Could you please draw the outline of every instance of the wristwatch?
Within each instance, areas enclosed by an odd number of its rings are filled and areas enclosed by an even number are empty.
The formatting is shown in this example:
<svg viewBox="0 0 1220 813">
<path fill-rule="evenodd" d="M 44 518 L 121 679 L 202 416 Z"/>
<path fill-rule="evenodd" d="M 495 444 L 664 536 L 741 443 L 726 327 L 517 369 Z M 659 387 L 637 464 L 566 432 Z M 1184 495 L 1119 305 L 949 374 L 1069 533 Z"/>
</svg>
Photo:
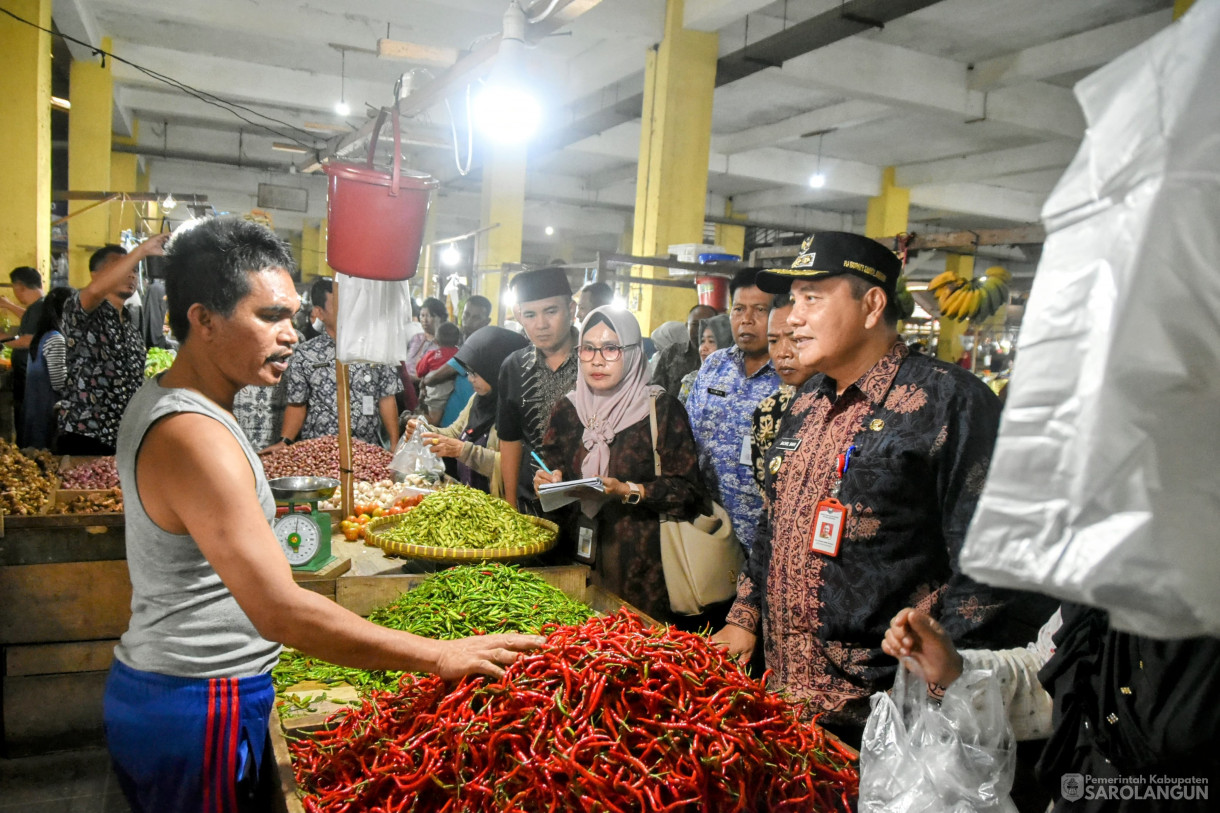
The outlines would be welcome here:
<svg viewBox="0 0 1220 813">
<path fill-rule="evenodd" d="M 643 496 L 643 488 L 638 484 L 628 482 L 627 484 L 629 491 L 622 499 L 623 503 L 628 504 L 638 504 Z"/>
<path fill-rule="evenodd" d="M 281 436 L 280 441 L 282 443 L 286 446 L 289 446 L 296 442 L 295 440 L 287 437 L 288 436 Z"/>
</svg>

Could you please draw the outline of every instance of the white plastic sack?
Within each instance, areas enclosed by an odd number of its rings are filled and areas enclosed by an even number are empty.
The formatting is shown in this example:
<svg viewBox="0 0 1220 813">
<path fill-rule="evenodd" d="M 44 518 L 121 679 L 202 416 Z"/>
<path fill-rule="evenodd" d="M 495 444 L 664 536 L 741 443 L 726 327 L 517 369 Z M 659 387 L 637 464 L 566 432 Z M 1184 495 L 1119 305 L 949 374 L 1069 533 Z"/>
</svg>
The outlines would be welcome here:
<svg viewBox="0 0 1220 813">
<path fill-rule="evenodd" d="M 883 692 L 874 695 L 860 750 L 860 783 L 859 810 L 863 813 L 1016 813 L 1009 795 L 1015 772 L 1015 742 L 998 683 L 989 670 L 972 670 L 961 675 L 946 692 L 940 705 L 927 696 L 926 684 L 900 666 L 891 697 Z"/>
<path fill-rule="evenodd" d="M 380 281 L 349 276 L 336 272 L 335 281 L 339 294 L 338 305 L 337 358 L 345 363 L 364 362 L 393 365 L 405 360 L 407 344 L 410 336 L 407 327 L 413 319 L 408 281 Z"/>
<path fill-rule="evenodd" d="M 1220 0 L 1199 0 L 1184 18 L 1076 85 L 1089 127 L 1082 147 L 1042 210 L 1048 235 L 1019 338 L 1013 377 L 990 473 L 960 560 L 967 574 L 986 583 L 1036 590 L 1109 610 L 1115 627 L 1158 638 L 1220 634 L 1220 363 Z"/>
</svg>

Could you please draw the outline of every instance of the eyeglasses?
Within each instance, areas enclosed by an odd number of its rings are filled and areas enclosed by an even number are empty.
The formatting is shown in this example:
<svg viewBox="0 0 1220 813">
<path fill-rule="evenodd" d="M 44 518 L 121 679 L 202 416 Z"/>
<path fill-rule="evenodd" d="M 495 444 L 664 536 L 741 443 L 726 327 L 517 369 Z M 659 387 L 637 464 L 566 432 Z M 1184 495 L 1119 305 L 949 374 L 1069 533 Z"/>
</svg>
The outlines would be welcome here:
<svg viewBox="0 0 1220 813">
<path fill-rule="evenodd" d="M 624 350 L 628 347 L 633 345 L 624 346 L 613 344 L 606 344 L 599 347 L 589 344 L 583 344 L 578 347 L 578 356 L 580 361 L 585 362 L 591 362 L 599 352 L 605 362 L 615 362 L 622 358 Z"/>
</svg>

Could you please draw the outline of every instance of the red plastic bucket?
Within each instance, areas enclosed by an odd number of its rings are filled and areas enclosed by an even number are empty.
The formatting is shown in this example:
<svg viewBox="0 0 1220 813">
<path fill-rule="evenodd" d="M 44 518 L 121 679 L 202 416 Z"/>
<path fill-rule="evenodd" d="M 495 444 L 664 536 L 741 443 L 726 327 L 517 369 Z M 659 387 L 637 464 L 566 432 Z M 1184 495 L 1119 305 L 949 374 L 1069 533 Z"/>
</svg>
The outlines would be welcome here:
<svg viewBox="0 0 1220 813">
<path fill-rule="evenodd" d="M 728 287 L 729 279 L 721 276 L 700 276 L 695 278 L 699 304 L 714 307 L 720 314 L 728 311 L 729 302 Z"/>
<path fill-rule="evenodd" d="M 435 178 L 401 174 L 401 140 L 398 107 L 381 110 L 372 134 L 366 164 L 330 163 L 324 167 L 328 177 L 328 216 L 327 263 L 336 270 L 351 276 L 379 280 L 403 280 L 411 278 L 416 272 L 421 251 L 426 218 L 432 191 L 440 184 Z M 392 173 L 374 169 L 373 160 L 379 133 L 388 112 L 392 114 L 394 133 L 394 155 Z"/>
</svg>

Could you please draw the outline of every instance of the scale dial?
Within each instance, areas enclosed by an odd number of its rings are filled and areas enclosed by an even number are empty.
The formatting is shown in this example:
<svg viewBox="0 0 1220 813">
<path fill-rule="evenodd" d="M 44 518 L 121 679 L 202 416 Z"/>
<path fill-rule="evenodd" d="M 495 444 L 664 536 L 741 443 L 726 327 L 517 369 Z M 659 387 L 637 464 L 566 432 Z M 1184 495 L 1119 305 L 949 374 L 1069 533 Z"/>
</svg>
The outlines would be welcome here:
<svg viewBox="0 0 1220 813">
<path fill-rule="evenodd" d="M 275 534 L 291 565 L 298 566 L 308 563 L 318 552 L 320 540 L 319 528 L 309 516 L 301 513 L 289 513 L 275 523 Z"/>
</svg>

